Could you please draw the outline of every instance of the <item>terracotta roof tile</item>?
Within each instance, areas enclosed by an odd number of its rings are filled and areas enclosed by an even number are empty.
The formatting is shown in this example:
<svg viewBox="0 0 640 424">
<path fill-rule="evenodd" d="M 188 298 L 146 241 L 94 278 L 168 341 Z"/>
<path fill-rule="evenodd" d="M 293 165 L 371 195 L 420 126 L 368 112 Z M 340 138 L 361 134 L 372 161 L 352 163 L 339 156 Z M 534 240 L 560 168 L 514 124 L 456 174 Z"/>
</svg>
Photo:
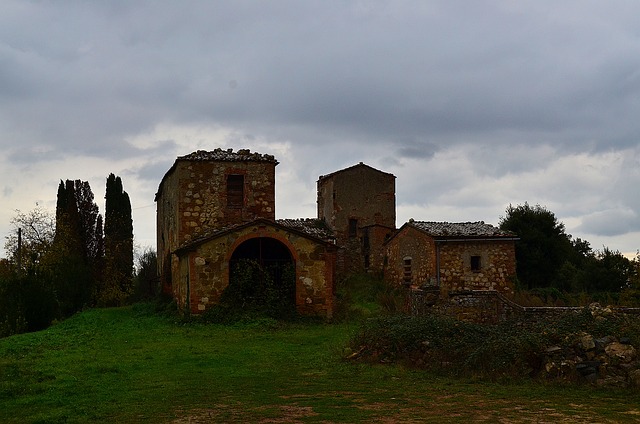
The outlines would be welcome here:
<svg viewBox="0 0 640 424">
<path fill-rule="evenodd" d="M 320 239 L 333 242 L 335 237 L 331 230 L 326 225 L 324 220 L 312 218 L 303 218 L 299 219 L 277 219 L 276 222 L 282 226 L 300 231 Z"/>
<path fill-rule="evenodd" d="M 490 237 L 516 237 L 516 234 L 501 229 L 490 224 L 486 224 L 484 221 L 452 223 L 448 222 L 438 222 L 418 221 L 410 220 L 407 224 L 423 231 L 428 234 L 435 237 L 459 237 L 463 238 Z"/>
</svg>

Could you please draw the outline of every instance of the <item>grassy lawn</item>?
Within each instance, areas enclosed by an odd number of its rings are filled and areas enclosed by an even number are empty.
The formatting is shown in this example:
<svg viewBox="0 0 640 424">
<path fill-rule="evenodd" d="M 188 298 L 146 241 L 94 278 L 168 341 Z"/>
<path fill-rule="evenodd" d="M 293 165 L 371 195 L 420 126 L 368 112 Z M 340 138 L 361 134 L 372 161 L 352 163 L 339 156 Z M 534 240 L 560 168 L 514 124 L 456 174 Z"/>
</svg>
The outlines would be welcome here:
<svg viewBox="0 0 640 424">
<path fill-rule="evenodd" d="M 42 332 L 19 335 L 0 340 L 0 423 L 127 422 L 205 423 L 210 422 L 386 422 L 390 423 L 449 422 L 640 422 L 640 394 L 636 391 L 607 391 L 585 387 L 561 387 L 528 382 L 507 384 L 446 378 L 393 365 L 371 365 L 349 363 L 341 360 L 341 352 L 354 329 L 353 325 L 300 324 L 278 325 L 268 321 L 231 326 L 186 324 L 152 314 L 148 304 L 125 308 L 89 310 Z"/>
</svg>

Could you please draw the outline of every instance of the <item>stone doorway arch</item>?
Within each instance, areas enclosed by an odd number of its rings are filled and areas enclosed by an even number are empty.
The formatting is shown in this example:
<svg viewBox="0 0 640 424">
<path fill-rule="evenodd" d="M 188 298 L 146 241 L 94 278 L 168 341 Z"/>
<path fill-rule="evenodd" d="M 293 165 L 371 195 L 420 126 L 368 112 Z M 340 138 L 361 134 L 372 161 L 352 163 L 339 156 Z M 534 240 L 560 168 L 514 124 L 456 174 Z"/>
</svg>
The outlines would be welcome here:
<svg viewBox="0 0 640 424">
<path fill-rule="evenodd" d="M 277 239 L 269 237 L 253 237 L 244 241 L 235 248 L 229 260 L 229 283 L 222 296 L 225 302 L 230 302 L 243 309 L 259 311 L 274 317 L 282 317 L 295 314 L 296 287 L 295 264 L 292 253 L 286 245 Z"/>
</svg>

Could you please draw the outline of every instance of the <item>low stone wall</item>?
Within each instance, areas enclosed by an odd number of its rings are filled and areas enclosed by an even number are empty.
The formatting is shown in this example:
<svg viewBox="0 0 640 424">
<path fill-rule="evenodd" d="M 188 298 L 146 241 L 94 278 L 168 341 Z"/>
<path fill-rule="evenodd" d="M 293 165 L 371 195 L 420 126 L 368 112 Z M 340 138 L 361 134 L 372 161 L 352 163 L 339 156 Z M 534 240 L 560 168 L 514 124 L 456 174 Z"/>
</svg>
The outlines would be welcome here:
<svg viewBox="0 0 640 424">
<path fill-rule="evenodd" d="M 408 309 L 412 315 L 422 315 L 428 313 L 437 313 L 453 317 L 463 321 L 492 324 L 512 318 L 525 316 L 529 319 L 544 318 L 562 315 L 569 313 L 578 313 L 584 310 L 584 307 L 524 307 L 512 301 L 497 291 L 491 290 L 475 290 L 450 292 L 445 299 L 437 289 L 433 290 L 409 289 L 407 296 Z M 614 307 L 601 308 L 604 314 L 611 312 L 640 315 L 640 308 Z"/>
</svg>

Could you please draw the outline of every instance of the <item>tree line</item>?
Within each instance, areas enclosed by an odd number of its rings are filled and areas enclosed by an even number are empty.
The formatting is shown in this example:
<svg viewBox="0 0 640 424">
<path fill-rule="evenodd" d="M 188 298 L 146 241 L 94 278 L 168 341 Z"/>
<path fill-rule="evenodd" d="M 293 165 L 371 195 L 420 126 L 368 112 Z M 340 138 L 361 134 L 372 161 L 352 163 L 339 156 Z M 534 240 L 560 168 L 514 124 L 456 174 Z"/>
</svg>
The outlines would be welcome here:
<svg viewBox="0 0 640 424">
<path fill-rule="evenodd" d="M 86 307 L 121 306 L 135 295 L 137 275 L 134 268 L 133 224 L 129 194 L 124 190 L 121 178 L 110 173 L 106 181 L 104 220 L 100 213 L 88 181 L 74 180 L 60 181 L 57 192 L 55 217 L 37 205 L 33 211 L 25 213 L 19 211 L 11 221 L 16 230 L 6 237 L 5 250 L 10 254 L 8 258 L 0 260 L 0 337 L 26 331 L 34 331 L 45 328 L 55 320 L 63 319 Z M 148 250 L 141 255 L 143 266 L 139 267 L 147 280 L 155 277 L 155 252 Z M 146 284 L 144 291 L 154 290 Z"/>
<path fill-rule="evenodd" d="M 605 292 L 609 298 L 620 298 L 621 293 L 627 294 L 627 301 L 640 302 L 640 252 L 634 260 L 628 258 L 618 251 L 612 250 L 605 246 L 600 250 L 594 250 L 588 241 L 573 237 L 566 233 L 564 224 L 558 220 L 554 213 L 539 205 L 532 206 L 527 203 L 517 206 L 510 205 L 506 210 L 506 215 L 500 219 L 499 228 L 515 232 L 520 239 L 516 242 L 517 284 L 519 289 L 550 292 L 579 293 L 585 294 L 597 299 Z"/>
</svg>

